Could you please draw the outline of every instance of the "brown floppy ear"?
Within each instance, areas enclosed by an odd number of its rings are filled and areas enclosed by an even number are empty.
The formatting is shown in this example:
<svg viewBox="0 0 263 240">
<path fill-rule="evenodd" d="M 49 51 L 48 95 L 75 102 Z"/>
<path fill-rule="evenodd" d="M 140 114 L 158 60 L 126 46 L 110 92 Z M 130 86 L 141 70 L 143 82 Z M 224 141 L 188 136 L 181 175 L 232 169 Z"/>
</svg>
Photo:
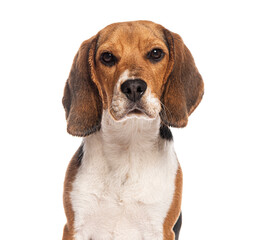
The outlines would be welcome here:
<svg viewBox="0 0 263 240">
<path fill-rule="evenodd" d="M 182 38 L 177 34 L 171 32 L 167 30 L 164 30 L 165 37 L 169 48 L 169 57 L 168 76 L 163 93 L 162 100 L 164 106 L 160 115 L 161 115 L 162 121 L 166 124 L 173 127 L 185 127 L 188 121 L 188 117 L 194 110 L 197 107 L 201 100 L 204 92 L 204 86 L 202 78 L 196 66 L 193 58 L 190 52 L 183 42 Z"/>
<path fill-rule="evenodd" d="M 64 95 L 62 100 L 64 108 L 66 112 L 67 126 L 67 131 L 71 134 L 75 136 L 86 136 L 96 131 L 100 128 L 100 125 L 102 113 L 102 102 L 97 88 L 95 84 L 92 79 L 92 76 L 94 76 L 94 57 L 97 38 L 93 36 L 93 38 L 83 42 L 80 47 L 74 59 L 71 70 L 64 89 Z"/>
</svg>

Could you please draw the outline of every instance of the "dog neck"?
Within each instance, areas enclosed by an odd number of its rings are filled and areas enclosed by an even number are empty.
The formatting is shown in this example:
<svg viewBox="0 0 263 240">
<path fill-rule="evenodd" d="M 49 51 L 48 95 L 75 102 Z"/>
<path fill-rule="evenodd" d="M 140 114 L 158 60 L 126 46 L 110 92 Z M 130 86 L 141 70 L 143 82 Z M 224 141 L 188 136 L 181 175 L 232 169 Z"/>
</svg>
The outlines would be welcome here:
<svg viewBox="0 0 263 240">
<path fill-rule="evenodd" d="M 83 151 L 84 153 L 81 166 L 82 170 L 88 171 L 88 169 L 92 169 L 93 175 L 95 171 L 100 175 L 102 175 L 115 186 L 123 186 L 123 184 L 130 181 L 131 184 L 135 182 L 146 174 L 154 175 L 155 170 L 166 172 L 167 168 L 170 169 L 171 165 L 176 163 L 171 163 L 171 159 L 176 159 L 173 147 L 173 142 L 162 138 L 160 134 L 160 117 L 150 120 L 131 118 L 121 122 L 117 122 L 111 118 L 108 112 L 104 111 L 101 124 L 101 129 L 97 132 L 85 137 L 83 143 Z"/>
<path fill-rule="evenodd" d="M 102 137 L 105 145 L 109 145 L 111 148 L 113 144 L 115 147 L 119 146 L 123 151 L 123 149 L 133 148 L 134 146 L 143 145 L 145 148 L 150 147 L 158 141 L 159 132 L 160 124 L 160 118 L 159 116 L 153 120 L 149 120 L 144 118 L 138 118 L 136 117 L 128 118 L 122 121 L 115 121 L 110 115 L 108 111 L 104 111 L 103 114 L 101 128 Z"/>
<path fill-rule="evenodd" d="M 133 117 L 119 122 L 113 120 L 108 111 L 104 111 L 101 124 L 101 129 L 97 132 L 85 138 L 84 139 L 84 151 L 89 154 L 97 154 L 107 162 L 112 166 L 116 164 L 124 163 L 139 162 L 143 159 L 147 159 L 150 161 L 154 161 L 158 155 L 157 153 L 164 150 L 167 141 L 164 141 L 160 136 L 160 116 L 152 120 L 145 120 L 147 119 Z"/>
</svg>

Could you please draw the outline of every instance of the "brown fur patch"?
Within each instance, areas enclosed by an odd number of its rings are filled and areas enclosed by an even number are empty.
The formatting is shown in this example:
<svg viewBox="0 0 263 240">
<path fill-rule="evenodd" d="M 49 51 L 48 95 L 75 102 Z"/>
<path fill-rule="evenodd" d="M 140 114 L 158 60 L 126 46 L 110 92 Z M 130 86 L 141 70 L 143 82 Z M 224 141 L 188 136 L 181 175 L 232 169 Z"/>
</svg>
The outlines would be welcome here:
<svg viewBox="0 0 263 240">
<path fill-rule="evenodd" d="M 180 166 L 181 165 L 179 165 L 176 176 L 175 183 L 175 190 L 172 203 L 169 210 L 164 222 L 163 229 L 163 233 L 164 235 L 163 240 L 173 240 L 175 239 L 175 235 L 172 229 L 176 222 L 180 214 L 181 209 L 182 193 L 182 189 L 183 179 L 182 170 Z"/>
<path fill-rule="evenodd" d="M 174 65 L 168 69 L 172 69 L 169 75 L 165 88 L 163 92 L 162 100 L 164 105 L 161 115 L 163 122 L 170 126 L 175 127 L 185 127 L 188 121 L 188 117 L 194 110 L 197 107 L 201 100 L 204 92 L 204 86 L 202 78 L 196 66 L 193 58 L 190 52 L 183 42 L 182 38 L 177 34 L 171 32 L 167 30 L 164 30 L 165 35 L 169 46 L 170 58 L 170 64 Z"/>
<path fill-rule="evenodd" d="M 79 50 L 74 59 L 70 73 L 64 89 L 63 104 L 66 112 L 67 124 L 67 129 L 69 133 L 75 136 L 85 136 L 90 134 L 94 132 L 100 128 L 100 124 L 102 113 L 102 104 L 100 95 L 97 88 L 95 84 L 91 78 L 92 70 L 89 64 L 89 53 L 91 48 L 95 48 L 95 38 L 91 38 L 91 39 L 83 42 Z"/>
<path fill-rule="evenodd" d="M 74 155 L 70 162 L 67 170 L 65 179 L 64 184 L 64 193 L 63 198 L 64 208 L 67 219 L 67 223 L 64 228 L 63 239 L 64 240 L 73 240 L 74 238 L 74 213 L 72 207 L 71 199 L 70 194 L 72 190 L 72 185 L 75 179 L 78 169 L 80 165 L 80 161 L 82 156 L 82 147 L 81 145 Z"/>
</svg>

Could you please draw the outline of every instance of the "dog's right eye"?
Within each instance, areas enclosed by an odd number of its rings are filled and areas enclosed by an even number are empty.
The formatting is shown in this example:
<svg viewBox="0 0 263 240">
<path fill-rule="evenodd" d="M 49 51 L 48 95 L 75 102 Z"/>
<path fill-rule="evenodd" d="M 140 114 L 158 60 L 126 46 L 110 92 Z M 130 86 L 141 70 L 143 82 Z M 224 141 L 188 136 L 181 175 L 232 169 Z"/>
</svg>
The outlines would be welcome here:
<svg viewBox="0 0 263 240">
<path fill-rule="evenodd" d="M 112 53 L 108 52 L 105 52 L 101 54 L 100 61 L 105 65 L 110 67 L 116 64 L 117 60 L 117 59 Z"/>
</svg>

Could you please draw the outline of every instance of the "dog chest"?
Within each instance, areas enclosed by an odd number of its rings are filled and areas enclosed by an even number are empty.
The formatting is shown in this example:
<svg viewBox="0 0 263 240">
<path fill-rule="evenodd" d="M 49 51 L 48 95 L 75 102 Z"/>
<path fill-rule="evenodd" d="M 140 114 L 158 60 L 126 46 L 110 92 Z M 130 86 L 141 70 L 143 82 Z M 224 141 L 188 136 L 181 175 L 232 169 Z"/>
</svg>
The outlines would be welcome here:
<svg viewBox="0 0 263 240">
<path fill-rule="evenodd" d="M 178 166 L 176 156 L 170 153 L 170 159 L 165 156 L 158 156 L 150 161 L 146 159 L 144 163 L 138 159 L 134 159 L 133 163 L 126 162 L 119 159 L 120 166 L 109 167 L 102 155 L 94 157 L 84 153 L 82 164 L 76 176 L 71 193 L 71 198 L 74 215 L 74 220 L 75 236 L 76 240 L 125 239 L 139 239 L 149 240 L 155 239 L 161 240 L 163 237 L 163 223 L 170 206 L 175 188 L 174 183 L 176 171 Z M 166 159 L 157 159 L 161 157 L 166 157 Z"/>
</svg>

